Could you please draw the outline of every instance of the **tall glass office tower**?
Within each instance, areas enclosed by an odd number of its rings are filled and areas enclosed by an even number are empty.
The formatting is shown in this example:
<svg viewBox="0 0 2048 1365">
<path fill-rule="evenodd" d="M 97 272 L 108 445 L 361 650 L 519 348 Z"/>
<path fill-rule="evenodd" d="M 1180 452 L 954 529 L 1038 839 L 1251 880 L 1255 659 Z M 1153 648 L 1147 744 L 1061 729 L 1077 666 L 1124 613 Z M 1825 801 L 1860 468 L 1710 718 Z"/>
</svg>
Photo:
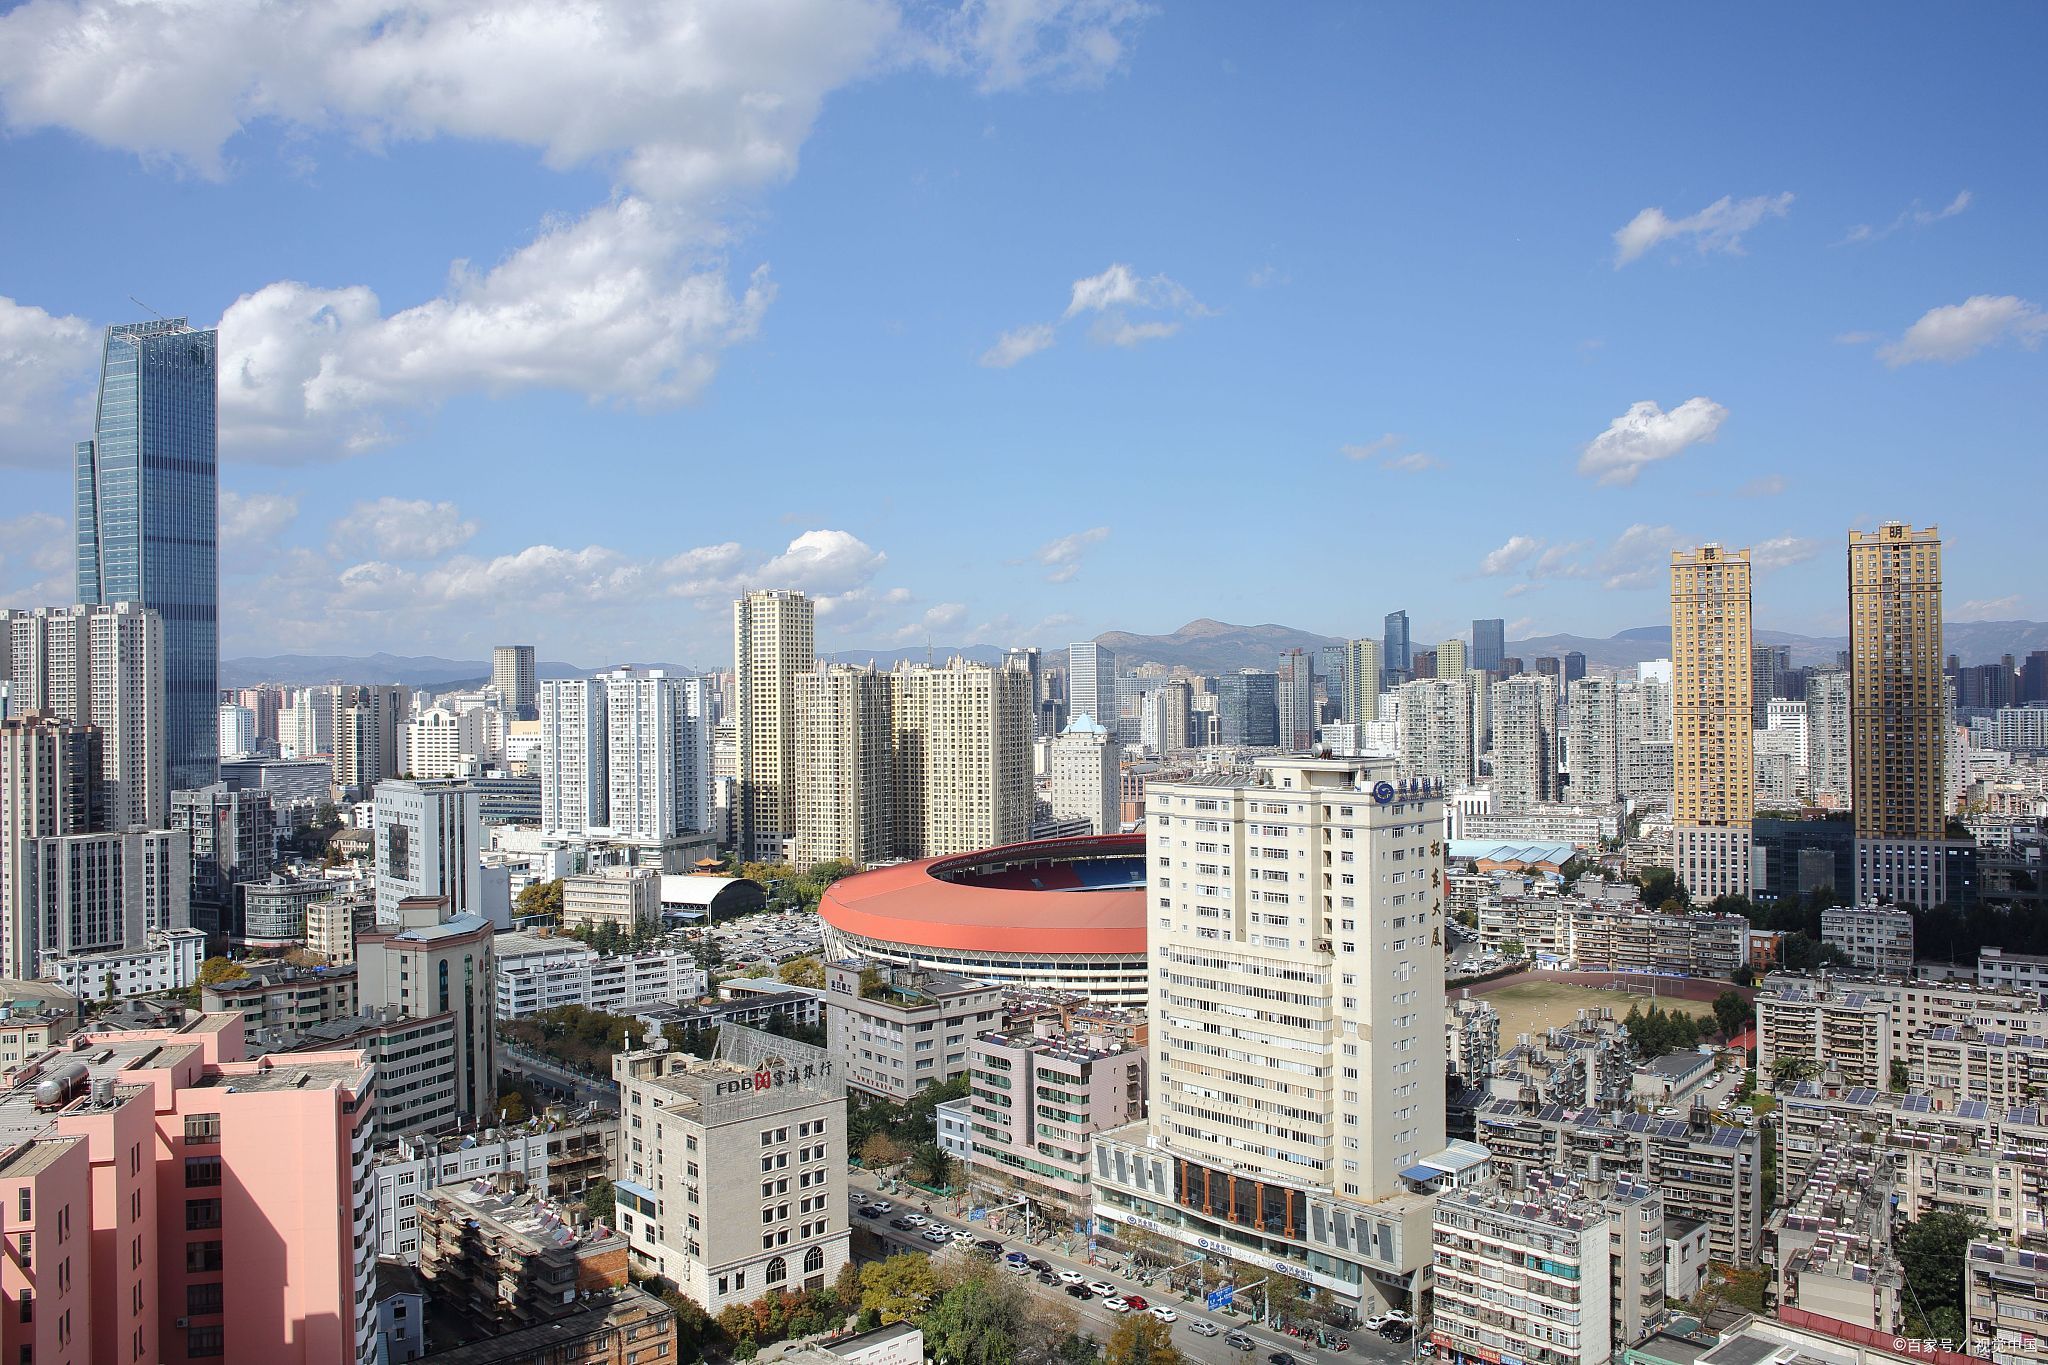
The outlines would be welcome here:
<svg viewBox="0 0 2048 1365">
<path fill-rule="evenodd" d="M 77 589 L 81 604 L 135 603 L 160 613 L 164 627 L 165 748 L 171 790 L 205 787 L 218 779 L 217 332 L 195 330 L 180 318 L 110 326 L 106 332 L 94 437 L 75 446 Z"/>
</svg>

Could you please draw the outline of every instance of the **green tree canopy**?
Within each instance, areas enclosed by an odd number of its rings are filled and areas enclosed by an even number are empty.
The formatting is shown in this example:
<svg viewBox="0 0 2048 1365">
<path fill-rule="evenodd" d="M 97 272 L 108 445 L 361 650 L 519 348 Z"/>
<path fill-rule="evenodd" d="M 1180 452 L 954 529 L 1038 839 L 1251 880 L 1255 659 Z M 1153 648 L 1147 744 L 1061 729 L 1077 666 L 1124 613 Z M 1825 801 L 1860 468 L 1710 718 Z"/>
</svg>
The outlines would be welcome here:
<svg viewBox="0 0 2048 1365">
<path fill-rule="evenodd" d="M 1754 1007 L 1748 998 L 1738 991 L 1730 990 L 1722 993 L 1715 999 L 1713 1007 L 1716 1019 L 1724 1036 L 1732 1038 L 1750 1025 L 1755 1015 Z"/>
<path fill-rule="evenodd" d="M 199 969 L 197 978 L 199 985 L 208 986 L 231 980 L 239 980 L 248 976 L 246 969 L 240 964 L 221 956 L 214 956 L 205 960 Z"/>
<path fill-rule="evenodd" d="M 927 1354 L 941 1365 L 1011 1365 L 1024 1315 L 1016 1296 L 993 1284 L 987 1275 L 965 1277 L 945 1290 L 918 1320 L 924 1333 Z"/>
<path fill-rule="evenodd" d="M 1170 1326 L 1153 1318 L 1149 1314 L 1133 1313 L 1121 1318 L 1112 1332 L 1107 1346 L 1106 1365 L 1180 1365 L 1184 1357 L 1172 1343 Z"/>
<path fill-rule="evenodd" d="M 884 1324 L 910 1320 L 919 1317 L 938 1295 L 939 1287 L 929 1257 L 912 1252 L 899 1254 L 865 1266 L 861 1273 L 861 1309 L 876 1312 Z"/>
<path fill-rule="evenodd" d="M 610 1225 L 616 1215 L 616 1193 L 612 1180 L 600 1174 L 588 1182 L 581 1197 L 581 1201 L 590 1217 Z"/>
<path fill-rule="evenodd" d="M 1967 1213 L 1935 1210 L 1909 1223 L 1896 1239 L 1896 1250 L 1909 1288 L 1904 1307 L 1908 1335 L 1956 1340 L 1961 1334 L 1964 1266 L 1969 1241 L 1986 1233 Z"/>
</svg>

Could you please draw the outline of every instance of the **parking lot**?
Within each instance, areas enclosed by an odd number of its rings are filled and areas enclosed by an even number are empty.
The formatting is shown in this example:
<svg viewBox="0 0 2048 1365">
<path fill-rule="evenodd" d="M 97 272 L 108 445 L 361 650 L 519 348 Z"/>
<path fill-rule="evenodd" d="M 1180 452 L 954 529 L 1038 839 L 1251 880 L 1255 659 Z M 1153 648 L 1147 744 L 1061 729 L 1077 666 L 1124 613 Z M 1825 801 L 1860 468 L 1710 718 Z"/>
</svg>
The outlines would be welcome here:
<svg viewBox="0 0 2048 1365">
<path fill-rule="evenodd" d="M 910 1251 L 942 1256 L 972 1256 L 976 1242 L 985 1244 L 979 1253 L 1010 1271 L 1031 1293 L 1071 1305 L 1082 1329 L 1105 1343 L 1122 1315 L 1144 1310 L 1170 1323 L 1173 1344 L 1189 1360 L 1220 1365 L 1286 1365 L 1272 1358 L 1283 1354 L 1298 1365 L 1333 1365 L 1354 1360 L 1389 1365 L 1411 1360 L 1415 1345 L 1390 1342 L 1363 1327 L 1343 1333 L 1349 1347 L 1334 1351 L 1256 1324 L 1243 1316 L 1211 1312 L 1201 1303 L 1147 1288 L 1112 1269 L 1072 1259 L 1051 1248 L 1011 1240 L 998 1241 L 972 1225 L 921 1212 L 921 1206 L 894 1195 L 878 1196 L 859 1184 L 865 1173 L 854 1173 L 849 1221 L 877 1236 L 891 1252 Z M 890 1206 L 878 1216 L 863 1216 L 859 1208 L 879 1201 Z"/>
<path fill-rule="evenodd" d="M 763 912 L 684 933 L 693 943 L 699 935 L 708 935 L 719 948 L 727 965 L 761 962 L 777 965 L 797 958 L 822 953 L 822 926 L 816 914 L 808 911 Z"/>
</svg>

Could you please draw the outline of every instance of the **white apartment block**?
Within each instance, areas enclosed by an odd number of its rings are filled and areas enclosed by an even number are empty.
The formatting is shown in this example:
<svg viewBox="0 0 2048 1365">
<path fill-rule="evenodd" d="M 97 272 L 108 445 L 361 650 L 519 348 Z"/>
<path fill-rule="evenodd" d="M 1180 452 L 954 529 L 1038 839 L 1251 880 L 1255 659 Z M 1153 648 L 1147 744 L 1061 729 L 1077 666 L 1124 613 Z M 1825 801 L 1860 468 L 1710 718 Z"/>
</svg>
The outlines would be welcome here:
<svg viewBox="0 0 2048 1365">
<path fill-rule="evenodd" d="M 837 665 L 798 675 L 795 684 L 797 762 L 795 768 L 797 828 L 795 866 L 806 867 L 825 861 L 844 859 L 865 867 L 895 856 L 898 848 L 898 757 L 895 741 L 895 675 Z"/>
<path fill-rule="evenodd" d="M 1245 776 L 1153 784 L 1146 790 L 1150 912 L 1150 1116 L 1146 1124 L 1097 1136 L 1096 1216 L 1294 1275 L 1358 1306 L 1408 1302 L 1416 1296 L 1431 1259 L 1428 1197 L 1405 1174 L 1445 1148 L 1442 791 L 1372 761 L 1262 758 Z"/>
<path fill-rule="evenodd" d="M 1468 1360 L 1519 1359 L 1529 1365 L 1605 1365 L 1612 1357 L 1613 1335 L 1609 1214 L 1598 1202 L 1568 1193 L 1499 1194 L 1481 1189 L 1445 1194 L 1436 1207 L 1433 1225 L 1435 1288 L 1434 1343 Z"/>
<path fill-rule="evenodd" d="M 1574 802 L 1608 804 L 1621 799 L 1619 705 L 1619 685 L 1611 678 L 1584 677 L 1571 684 L 1568 694 L 1565 750 L 1570 772 L 1569 796 Z"/>
<path fill-rule="evenodd" d="M 657 843 L 710 826 L 710 733 L 704 679 L 672 677 L 659 670 L 640 672 L 622 668 L 604 676 L 608 824 L 615 837 L 642 843 Z"/>
<path fill-rule="evenodd" d="M 1107 728 L 1087 717 L 1075 717 L 1061 734 L 1050 740 L 1050 801 L 1054 820 L 1087 819 L 1094 834 L 1113 834 L 1121 829 L 1121 747 Z"/>
<path fill-rule="evenodd" d="M 1476 776 L 1473 694 L 1469 680 L 1416 680 L 1397 688 L 1400 771 L 1404 776 L 1424 778 L 1447 789 L 1470 785 Z"/>
<path fill-rule="evenodd" d="M 58 982 L 82 999 L 101 1001 L 185 989 L 197 983 L 199 968 L 205 956 L 205 934 L 199 930 L 183 927 L 148 931 L 140 946 L 72 955 L 48 953 L 43 956 L 41 977 Z"/>
<path fill-rule="evenodd" d="M 218 757 L 225 759 L 239 758 L 254 753 L 256 745 L 256 714 L 251 708 L 232 703 L 222 703 L 218 709 Z"/>
<path fill-rule="evenodd" d="M 168 822 L 169 797 L 163 667 L 164 629 L 159 613 L 127 603 L 106 606 L 77 606 L 0 612 L 0 681 L 8 682 L 8 711 L 17 717 L 45 710 L 61 719 L 92 724 L 101 730 L 101 775 L 106 829 L 163 828 Z"/>
<path fill-rule="evenodd" d="M 1911 975 L 1915 960 L 1915 929 L 1910 913 L 1899 908 L 1874 907 L 1828 907 L 1822 913 L 1822 941 L 1846 954 L 1854 968 L 1883 976 L 1903 977 Z"/>
<path fill-rule="evenodd" d="M 542 828 L 546 831 L 582 831 L 606 826 L 608 817 L 605 691 L 602 682 L 592 679 L 549 679 L 539 684 L 540 742 L 528 764 L 538 763 L 542 782 Z"/>
<path fill-rule="evenodd" d="M 1492 745 L 1494 812 L 1511 816 L 1553 799 L 1557 760 L 1557 735 L 1558 693 L 1555 679 L 1541 675 L 1521 675 L 1503 680 L 1492 688 Z"/>
<path fill-rule="evenodd" d="M 850 959 L 828 965 L 824 998 L 830 1047 L 846 1085 L 904 1102 L 931 1084 L 941 1084 L 970 1069 L 973 1040 L 1002 1025 L 1003 988 L 948 973 Z"/>
<path fill-rule="evenodd" d="M 478 914 L 491 918 L 494 911 L 485 905 L 481 857 L 483 850 L 478 793 L 466 783 L 442 779 L 390 780 L 377 783 L 373 814 L 377 920 L 383 924 L 397 923 L 399 902 L 418 897 L 445 897 L 445 915 Z"/>
<path fill-rule="evenodd" d="M 707 978 L 688 953 L 678 949 L 659 949 L 642 953 L 603 955 L 572 937 L 514 933 L 495 936 L 494 947 L 497 961 L 496 1014 L 499 1019 L 517 1018 L 571 1004 L 623 1015 L 674 1002 L 699 999 L 708 989 Z"/>
<path fill-rule="evenodd" d="M 1806 736 L 1810 790 L 1816 803 L 1836 809 L 1847 808 L 1851 799 L 1851 773 L 1852 749 L 1850 673 L 1844 669 L 1826 669 L 1810 674 L 1806 691 Z"/>
<path fill-rule="evenodd" d="M 2033 993 L 2048 998 L 2048 957 L 2007 952 L 1995 947 L 1981 948 L 1976 980 L 1979 987 Z"/>
<path fill-rule="evenodd" d="M 1023 841 L 1028 836 L 1034 802 L 1028 674 L 978 665 L 956 659 L 944 668 L 911 668 L 898 673 L 897 743 L 903 756 L 900 834 L 909 857 L 934 857 Z"/>
<path fill-rule="evenodd" d="M 846 1171 L 845 1094 L 829 1053 L 730 1023 L 720 1029 L 716 1058 L 708 1062 L 671 1050 L 656 1028 L 643 1049 L 612 1058 L 623 1118 L 615 1182 L 618 1228 L 627 1238 L 634 1268 L 668 1278 L 711 1314 L 777 1290 L 798 1291 L 828 1286 L 850 1258 Z"/>
<path fill-rule="evenodd" d="M 451 778 L 466 775 L 467 766 L 480 765 L 491 756 L 491 721 L 499 713 L 481 706 L 460 712 L 440 706 L 421 711 L 400 727 L 401 768 L 415 778 Z"/>
</svg>

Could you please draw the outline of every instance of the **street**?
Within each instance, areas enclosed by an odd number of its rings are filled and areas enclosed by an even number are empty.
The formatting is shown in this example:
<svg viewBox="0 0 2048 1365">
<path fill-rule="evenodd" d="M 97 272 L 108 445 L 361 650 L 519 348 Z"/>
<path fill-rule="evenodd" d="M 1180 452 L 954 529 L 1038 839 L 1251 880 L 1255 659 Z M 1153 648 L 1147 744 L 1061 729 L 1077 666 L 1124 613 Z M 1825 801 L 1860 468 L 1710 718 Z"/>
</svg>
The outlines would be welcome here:
<svg viewBox="0 0 2048 1365">
<path fill-rule="evenodd" d="M 617 1086 L 608 1080 L 599 1080 L 570 1071 L 558 1063 L 513 1045 L 500 1038 L 497 1042 L 498 1061 L 501 1071 L 534 1076 L 560 1091 L 568 1091 L 576 1102 L 590 1101 L 616 1112 L 619 1098 Z"/>
<path fill-rule="evenodd" d="M 1211 1365 L 1264 1365 L 1271 1353 L 1283 1351 L 1305 1365 L 1346 1365 L 1350 1362 L 1396 1365 L 1413 1359 L 1414 1343 L 1392 1344 L 1363 1327 L 1344 1332 L 1352 1344 L 1348 1352 L 1333 1352 L 1226 1312 L 1208 1312 L 1199 1298 L 1191 1302 L 1157 1284 L 1148 1288 L 1117 1271 L 1070 1256 L 1055 1247 L 1011 1235 L 998 1237 L 981 1224 L 933 1215 L 928 1225 L 949 1231 L 963 1226 L 981 1237 L 995 1237 L 1008 1250 L 1020 1250 L 1049 1264 L 1055 1273 L 1067 1269 L 1085 1274 L 1086 1280 L 1111 1284 L 1122 1295 L 1141 1294 L 1149 1303 L 1171 1307 L 1181 1316 L 1172 1326 L 1172 1343 L 1187 1359 Z M 923 1228 L 906 1230 L 889 1227 L 889 1220 L 908 1211 L 921 1211 L 926 1198 L 915 1191 L 878 1194 L 873 1174 L 857 1169 L 849 1171 L 849 1220 L 854 1226 L 866 1228 L 891 1249 L 943 1256 L 966 1256 L 964 1248 L 937 1246 L 922 1239 Z M 1017 1275 L 1026 1290 L 1072 1307 L 1084 1330 L 1105 1343 L 1121 1315 L 1104 1307 L 1099 1296 L 1084 1301 L 1065 1294 L 1063 1285 L 1043 1285 L 1030 1275 Z M 1205 1337 L 1192 1330 L 1192 1323 L 1205 1318 L 1226 1332 L 1242 1332 L 1253 1340 L 1256 1349 L 1248 1352 L 1229 1347 L 1223 1336 Z M 877 1220 L 859 1217 L 859 1205 L 878 1198 L 893 1205 L 892 1211 Z"/>
</svg>

